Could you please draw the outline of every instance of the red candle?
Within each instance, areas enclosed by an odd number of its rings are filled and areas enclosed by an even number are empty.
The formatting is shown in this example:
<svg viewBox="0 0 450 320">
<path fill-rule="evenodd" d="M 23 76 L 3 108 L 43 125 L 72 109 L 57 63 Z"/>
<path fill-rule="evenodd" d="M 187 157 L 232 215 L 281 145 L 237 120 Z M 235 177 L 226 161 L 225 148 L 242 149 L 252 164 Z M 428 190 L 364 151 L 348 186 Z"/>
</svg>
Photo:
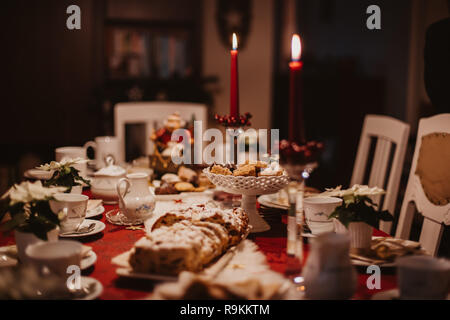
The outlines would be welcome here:
<svg viewBox="0 0 450 320">
<path fill-rule="evenodd" d="M 239 114 L 239 101 L 238 78 L 238 57 L 237 42 L 237 38 L 235 33 L 233 33 L 233 41 L 232 50 L 230 51 L 231 55 L 231 66 L 230 99 L 230 116 L 233 117 L 238 118 Z"/>
<path fill-rule="evenodd" d="M 303 143 L 305 140 L 303 116 L 303 112 L 301 102 L 301 71 L 303 64 L 300 60 L 302 48 L 301 47 L 300 37 L 295 34 L 292 38 L 291 52 L 292 56 L 292 60 L 289 64 L 290 72 L 290 88 L 289 121 L 289 141 L 293 142 L 294 141 Z"/>
</svg>

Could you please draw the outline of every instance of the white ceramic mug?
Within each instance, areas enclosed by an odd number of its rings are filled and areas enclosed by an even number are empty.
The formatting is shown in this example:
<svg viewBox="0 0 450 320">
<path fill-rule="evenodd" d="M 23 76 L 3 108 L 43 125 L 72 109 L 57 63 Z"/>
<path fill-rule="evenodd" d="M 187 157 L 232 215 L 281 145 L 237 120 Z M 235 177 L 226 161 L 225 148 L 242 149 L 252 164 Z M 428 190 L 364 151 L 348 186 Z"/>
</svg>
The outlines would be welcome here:
<svg viewBox="0 0 450 320">
<path fill-rule="evenodd" d="M 95 141 L 91 141 L 87 142 L 84 146 L 85 148 L 92 147 L 95 152 L 95 156 L 96 168 L 100 169 L 107 166 L 108 164 L 106 160 L 110 155 L 113 159 L 115 164 L 117 164 L 122 161 L 121 157 L 119 140 L 117 137 L 109 136 L 102 137 L 96 137 Z"/>
<path fill-rule="evenodd" d="M 59 214 L 61 211 L 64 215 L 63 219 L 60 222 L 60 228 L 62 233 L 69 232 L 77 230 L 84 220 L 86 215 L 87 205 L 89 197 L 85 195 L 68 193 L 59 193 L 54 195 L 55 200 L 50 200 L 49 204 L 51 209 L 55 214 Z"/>
<path fill-rule="evenodd" d="M 68 267 L 73 266 L 80 266 L 82 254 L 82 245 L 80 242 L 69 240 L 61 240 L 53 242 L 41 242 L 28 246 L 26 250 L 26 254 L 28 258 L 28 261 L 35 265 L 42 270 L 45 266 L 52 272 L 62 277 L 66 277 L 70 275 L 70 271 L 68 274 Z"/>
<path fill-rule="evenodd" d="M 445 300 L 448 294 L 450 287 L 450 260 L 434 258 L 430 256 L 407 256 L 396 259 L 397 267 L 398 283 L 401 299 L 423 300 L 427 299 L 436 300 Z"/>
<path fill-rule="evenodd" d="M 69 146 L 68 147 L 64 147 L 56 148 L 55 151 L 55 160 L 58 162 L 65 160 L 72 159 L 80 158 L 87 159 L 87 147 Z M 79 170 L 81 176 L 86 179 L 87 177 L 87 164 L 85 163 L 79 163 L 72 166 L 78 170 Z"/>
<path fill-rule="evenodd" d="M 317 236 L 311 244 L 311 249 L 302 274 L 304 278 L 306 291 L 305 292 L 307 298 L 315 300 L 320 299 L 330 299 L 334 300 L 343 299 L 350 299 L 353 295 L 357 285 L 357 277 L 356 272 L 350 261 L 349 253 L 350 239 L 348 235 L 329 233 Z"/>
<path fill-rule="evenodd" d="M 304 205 L 305 219 L 307 224 L 311 230 L 312 234 L 317 235 L 325 233 L 334 231 L 334 224 L 332 219 L 328 219 L 329 215 L 334 211 L 334 209 L 342 203 L 342 199 L 333 197 L 312 197 L 304 199 Z"/>
</svg>

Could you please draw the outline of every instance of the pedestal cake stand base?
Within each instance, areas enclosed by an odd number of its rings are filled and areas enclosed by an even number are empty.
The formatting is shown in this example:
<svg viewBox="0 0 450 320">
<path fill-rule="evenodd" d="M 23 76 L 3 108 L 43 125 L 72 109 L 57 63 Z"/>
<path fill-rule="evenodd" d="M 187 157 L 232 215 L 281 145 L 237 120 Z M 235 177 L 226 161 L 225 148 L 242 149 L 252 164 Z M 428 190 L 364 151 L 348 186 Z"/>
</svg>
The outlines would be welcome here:
<svg viewBox="0 0 450 320">
<path fill-rule="evenodd" d="M 256 203 L 257 199 L 256 196 L 250 195 L 243 195 L 241 202 L 241 208 L 245 210 L 249 217 L 249 224 L 252 226 L 251 233 L 258 233 L 267 231 L 271 229 L 271 228 L 263 218 L 259 214 L 256 207 Z"/>
<path fill-rule="evenodd" d="M 242 194 L 241 206 L 247 213 L 249 217 L 249 224 L 252 226 L 251 233 L 258 233 L 270 230 L 270 227 L 264 219 L 259 214 L 256 207 L 256 197 L 263 194 L 270 194 L 275 193 L 286 186 L 289 182 L 289 176 L 286 174 L 279 176 L 244 177 L 240 176 L 222 175 L 211 173 L 208 168 L 203 171 L 213 184 L 225 191 L 234 194 Z"/>
</svg>

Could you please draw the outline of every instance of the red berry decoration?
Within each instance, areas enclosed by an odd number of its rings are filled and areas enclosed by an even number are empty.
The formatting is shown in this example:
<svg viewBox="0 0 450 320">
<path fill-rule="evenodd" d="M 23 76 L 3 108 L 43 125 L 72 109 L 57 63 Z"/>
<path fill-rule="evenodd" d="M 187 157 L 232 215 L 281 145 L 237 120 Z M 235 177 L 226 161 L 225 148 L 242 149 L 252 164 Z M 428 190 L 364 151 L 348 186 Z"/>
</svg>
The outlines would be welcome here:
<svg viewBox="0 0 450 320">
<path fill-rule="evenodd" d="M 281 159 L 286 162 L 298 164 L 304 164 L 312 162 L 317 161 L 324 148 L 324 143 L 315 141 L 311 141 L 304 143 L 300 143 L 293 141 L 282 140 L 279 146 Z"/>
<path fill-rule="evenodd" d="M 228 115 L 222 116 L 215 114 L 214 119 L 220 124 L 225 126 L 226 127 L 235 127 L 250 126 L 251 124 L 252 123 L 248 120 L 253 116 L 249 113 L 247 111 L 244 115 L 232 116 Z"/>
</svg>

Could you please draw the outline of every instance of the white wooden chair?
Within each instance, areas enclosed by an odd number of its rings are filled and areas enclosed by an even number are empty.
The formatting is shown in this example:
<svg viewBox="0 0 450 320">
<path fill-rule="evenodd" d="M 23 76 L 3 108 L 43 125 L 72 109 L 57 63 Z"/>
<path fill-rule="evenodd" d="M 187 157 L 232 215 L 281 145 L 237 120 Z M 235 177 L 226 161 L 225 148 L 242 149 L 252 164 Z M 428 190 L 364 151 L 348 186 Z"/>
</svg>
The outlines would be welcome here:
<svg viewBox="0 0 450 320">
<path fill-rule="evenodd" d="M 383 189 L 387 178 L 386 193 L 382 210 L 388 210 L 392 215 L 394 212 L 399 186 L 409 134 L 410 126 L 401 121 L 391 117 L 379 115 L 367 115 L 365 118 L 358 148 L 351 181 L 351 186 L 355 184 L 367 184 L 371 187 L 377 186 Z M 371 141 L 372 137 L 377 138 L 376 147 L 371 169 L 368 183 L 363 181 L 365 175 L 368 157 L 370 151 Z M 386 233 L 391 233 L 392 222 L 382 221 L 379 228 Z M 391 148 L 394 143 L 396 146 L 395 153 L 392 162 L 389 177 L 387 177 L 388 165 L 391 153 Z M 380 203 L 381 197 L 378 197 L 375 202 Z"/>
<path fill-rule="evenodd" d="M 128 102 L 126 103 L 119 103 L 115 105 L 114 112 L 114 117 L 115 135 L 120 139 L 122 147 L 122 157 L 125 158 L 125 126 L 128 124 L 145 124 L 145 142 L 146 140 L 145 150 L 146 154 L 152 154 L 154 149 L 153 147 L 153 143 L 150 139 L 151 134 L 156 125 L 162 125 L 163 121 L 171 114 L 178 111 L 182 119 L 187 121 L 191 120 L 194 114 L 196 121 L 202 121 L 203 131 L 207 126 L 207 107 L 202 104 L 177 102 Z"/>
<path fill-rule="evenodd" d="M 400 213 L 398 226 L 396 232 L 396 237 L 405 239 L 409 239 L 415 209 L 423 215 L 424 219 L 419 241 L 424 249 L 434 256 L 437 254 L 444 227 L 444 224 L 450 225 L 450 203 L 443 205 L 437 205 L 432 203 L 426 195 L 422 184 L 420 178 L 416 172 L 422 144 L 423 137 L 434 133 L 445 133 L 450 134 L 450 114 L 442 114 L 433 117 L 421 119 L 419 123 L 416 145 L 408 182 Z M 450 163 L 443 170 L 448 172 L 450 169 Z M 450 150 L 446 150 L 447 154 Z"/>
</svg>

